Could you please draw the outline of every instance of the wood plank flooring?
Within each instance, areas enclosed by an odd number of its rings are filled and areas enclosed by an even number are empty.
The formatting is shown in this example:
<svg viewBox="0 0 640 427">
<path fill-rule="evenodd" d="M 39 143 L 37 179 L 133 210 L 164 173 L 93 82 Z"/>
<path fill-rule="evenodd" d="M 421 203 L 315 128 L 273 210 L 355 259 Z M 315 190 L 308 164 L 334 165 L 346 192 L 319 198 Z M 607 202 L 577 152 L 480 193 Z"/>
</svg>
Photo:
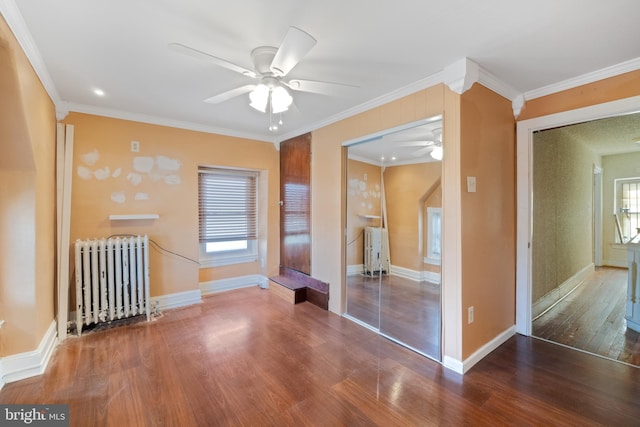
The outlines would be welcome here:
<svg viewBox="0 0 640 427">
<path fill-rule="evenodd" d="M 381 281 L 379 276 L 352 275 L 347 278 L 347 313 L 353 317 L 376 328 L 379 328 L 381 332 L 423 353 L 436 360 L 441 360 L 440 348 L 441 320 L 440 285 L 424 281 L 419 282 L 392 275 L 382 275 Z"/>
<path fill-rule="evenodd" d="M 69 403 L 71 426 L 320 426 L 543 425 L 548 426 L 637 425 L 640 414 L 640 369 L 581 353 L 532 338 L 514 336 L 479 363 L 463 377 L 340 316 L 307 303 L 292 305 L 267 291 L 255 287 L 207 296 L 202 304 L 168 311 L 156 321 L 131 324 L 69 339 L 56 350 L 44 375 L 5 385 L 0 394 L 1 403 Z"/>
<path fill-rule="evenodd" d="M 553 308 L 533 322 L 533 335 L 545 339 L 613 359 L 640 366 L 640 334 L 627 328 L 624 318 L 627 288 L 627 269 L 600 267 L 583 282 L 584 283 Z"/>
</svg>

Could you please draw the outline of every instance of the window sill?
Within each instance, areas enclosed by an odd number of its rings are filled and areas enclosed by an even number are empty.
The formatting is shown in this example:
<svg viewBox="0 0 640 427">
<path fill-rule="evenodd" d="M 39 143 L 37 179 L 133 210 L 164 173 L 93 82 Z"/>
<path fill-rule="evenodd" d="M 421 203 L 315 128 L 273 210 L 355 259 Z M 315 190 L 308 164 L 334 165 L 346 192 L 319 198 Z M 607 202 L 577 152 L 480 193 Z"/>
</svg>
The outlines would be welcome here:
<svg viewBox="0 0 640 427">
<path fill-rule="evenodd" d="M 424 257 L 423 262 L 427 264 L 439 266 L 441 265 L 441 259 L 432 258 L 426 257 Z"/>
<path fill-rule="evenodd" d="M 224 266 L 238 264 L 256 262 L 258 259 L 257 255 L 247 255 L 243 256 L 225 257 L 215 259 L 209 258 L 202 258 L 199 260 L 200 264 L 200 268 L 208 268 Z"/>
</svg>

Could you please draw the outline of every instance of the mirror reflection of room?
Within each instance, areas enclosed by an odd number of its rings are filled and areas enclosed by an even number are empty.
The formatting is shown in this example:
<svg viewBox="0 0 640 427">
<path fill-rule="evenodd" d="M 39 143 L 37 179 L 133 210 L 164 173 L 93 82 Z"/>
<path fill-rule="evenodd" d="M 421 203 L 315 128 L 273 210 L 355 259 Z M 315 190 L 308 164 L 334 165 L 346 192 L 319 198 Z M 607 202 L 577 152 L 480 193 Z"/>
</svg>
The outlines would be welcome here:
<svg viewBox="0 0 640 427">
<path fill-rule="evenodd" d="M 347 315 L 381 333 L 431 358 L 440 360 L 440 285 L 442 202 L 441 175 L 442 141 L 442 122 L 438 119 L 422 125 L 389 134 L 349 147 L 347 169 L 347 232 L 346 236 L 347 278 Z"/>
</svg>

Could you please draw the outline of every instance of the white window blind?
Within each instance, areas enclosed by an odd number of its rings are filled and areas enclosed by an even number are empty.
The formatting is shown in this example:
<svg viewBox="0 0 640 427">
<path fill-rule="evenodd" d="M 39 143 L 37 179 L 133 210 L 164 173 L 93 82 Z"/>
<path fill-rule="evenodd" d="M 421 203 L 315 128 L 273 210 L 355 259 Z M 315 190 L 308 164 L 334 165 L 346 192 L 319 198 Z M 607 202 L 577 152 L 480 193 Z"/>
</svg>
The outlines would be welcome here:
<svg viewBox="0 0 640 427">
<path fill-rule="evenodd" d="M 204 243 L 246 241 L 255 240 L 257 232 L 257 172 L 252 172 L 210 168 L 199 168 L 199 242 Z"/>
</svg>

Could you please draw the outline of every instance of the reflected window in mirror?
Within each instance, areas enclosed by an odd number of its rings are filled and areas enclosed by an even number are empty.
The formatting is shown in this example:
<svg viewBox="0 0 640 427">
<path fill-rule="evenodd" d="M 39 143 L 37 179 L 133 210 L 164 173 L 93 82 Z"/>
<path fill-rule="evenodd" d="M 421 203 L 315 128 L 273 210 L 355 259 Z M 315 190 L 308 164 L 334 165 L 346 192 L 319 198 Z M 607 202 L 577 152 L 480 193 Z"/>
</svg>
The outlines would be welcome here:
<svg viewBox="0 0 640 427">
<path fill-rule="evenodd" d="M 425 258 L 425 263 L 436 265 L 440 265 L 441 263 L 441 208 L 429 207 L 428 206 L 427 211 L 428 237 L 427 235 L 427 255 Z"/>
</svg>

